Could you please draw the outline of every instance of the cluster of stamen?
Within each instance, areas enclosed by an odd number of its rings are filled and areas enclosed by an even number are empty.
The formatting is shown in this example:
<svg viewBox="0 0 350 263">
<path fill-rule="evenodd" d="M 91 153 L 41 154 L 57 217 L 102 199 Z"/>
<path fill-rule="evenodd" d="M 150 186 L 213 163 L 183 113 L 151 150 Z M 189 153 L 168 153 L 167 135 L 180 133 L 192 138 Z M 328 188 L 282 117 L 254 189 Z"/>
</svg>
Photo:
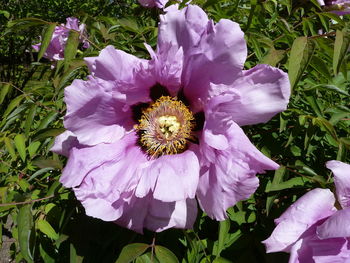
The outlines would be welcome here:
<svg viewBox="0 0 350 263">
<path fill-rule="evenodd" d="M 194 126 L 194 118 L 192 113 L 184 103 L 174 98 L 167 96 L 163 96 L 143 111 L 139 124 L 134 127 L 138 131 L 139 137 L 139 142 L 141 146 L 147 153 L 150 157 L 158 157 L 164 155 L 168 155 L 181 153 L 186 150 L 188 141 L 193 139 L 192 130 Z"/>
</svg>

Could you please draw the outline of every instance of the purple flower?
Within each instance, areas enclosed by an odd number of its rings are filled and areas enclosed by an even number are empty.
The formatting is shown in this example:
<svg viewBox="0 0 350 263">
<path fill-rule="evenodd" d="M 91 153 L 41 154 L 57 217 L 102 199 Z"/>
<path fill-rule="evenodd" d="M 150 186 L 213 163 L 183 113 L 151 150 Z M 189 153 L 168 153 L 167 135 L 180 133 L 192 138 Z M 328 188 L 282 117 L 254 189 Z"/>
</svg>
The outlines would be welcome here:
<svg viewBox="0 0 350 263">
<path fill-rule="evenodd" d="M 152 8 L 150 7 L 164 8 L 166 4 L 169 0 L 138 0 L 139 2 L 142 6 Z"/>
<path fill-rule="evenodd" d="M 337 1 L 329 0 L 317 0 L 320 5 L 323 6 L 327 6 L 327 10 L 328 9 L 332 12 L 339 15 L 343 15 L 350 14 L 350 0 L 335 0 Z"/>
<path fill-rule="evenodd" d="M 191 228 L 195 220 L 197 211 L 197 198 L 203 210 L 212 218 L 223 220 L 227 217 L 226 209 L 247 198 L 255 191 L 259 183 L 256 174 L 279 168 L 277 164 L 266 157 L 254 147 L 239 126 L 265 122 L 277 113 L 286 109 L 290 94 L 290 86 L 287 74 L 280 70 L 266 65 L 259 65 L 249 70 L 243 70 L 247 49 L 243 33 L 237 23 L 224 19 L 214 24 L 199 6 L 190 5 L 179 11 L 176 6 L 169 7 L 160 19 L 158 42 L 156 52 L 147 46 L 152 60 L 141 59 L 109 46 L 102 50 L 99 56 L 85 58 L 91 73 L 87 81 L 77 80 L 64 90 L 67 109 L 64 124 L 67 131 L 58 137 L 53 150 L 69 157 L 61 179 L 64 186 L 71 187 L 85 208 L 88 215 L 110 221 L 140 232 L 145 228 L 156 231 L 161 231 L 170 227 Z"/>
<path fill-rule="evenodd" d="M 289 263 L 322 262 L 350 262 L 350 173 L 349 174 L 350 165 L 337 161 L 330 161 L 325 165 L 334 173 L 334 181 L 336 188 L 336 197 L 343 210 L 337 210 L 335 206 L 335 198 L 332 192 L 328 189 L 314 189 L 304 195 L 288 208 L 275 222 L 277 225 L 271 236 L 263 242 L 266 246 L 267 252 L 273 252 L 282 251 L 291 253 Z"/>
<path fill-rule="evenodd" d="M 50 60 L 55 61 L 64 59 L 64 51 L 69 35 L 70 29 L 74 30 L 79 31 L 81 35 L 80 40 L 83 44 L 84 49 L 89 47 L 89 42 L 84 39 L 83 34 L 85 34 L 85 24 L 81 24 L 79 27 L 79 19 L 72 17 L 70 17 L 65 20 L 67 21 L 65 25 L 56 26 L 54 31 L 49 45 L 47 49 L 44 54 L 44 57 Z M 36 51 L 40 50 L 41 43 L 32 46 Z"/>
</svg>

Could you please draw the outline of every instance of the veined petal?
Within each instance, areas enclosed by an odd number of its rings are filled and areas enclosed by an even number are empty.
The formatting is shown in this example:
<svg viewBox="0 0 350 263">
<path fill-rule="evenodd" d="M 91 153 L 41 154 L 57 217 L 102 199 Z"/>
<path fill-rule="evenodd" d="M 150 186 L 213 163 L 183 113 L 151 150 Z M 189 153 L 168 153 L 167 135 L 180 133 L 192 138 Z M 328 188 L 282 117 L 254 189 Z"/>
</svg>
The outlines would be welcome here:
<svg viewBox="0 0 350 263">
<path fill-rule="evenodd" d="M 191 101 L 193 107 L 200 109 L 207 100 L 209 95 L 210 83 L 225 85 L 231 85 L 242 73 L 243 66 L 247 55 L 247 49 L 244 34 L 241 30 L 238 24 L 229 20 L 222 19 L 215 25 L 211 22 L 197 47 L 188 55 L 188 60 L 185 65 L 184 80 L 184 93 Z"/>
<path fill-rule="evenodd" d="M 337 198 L 342 207 L 345 208 L 350 207 L 350 165 L 342 162 L 333 160 L 334 161 L 328 161 L 326 164 L 327 168 L 331 170 L 333 173 L 334 177 L 334 181 L 336 188 L 336 192 Z"/>
<path fill-rule="evenodd" d="M 121 50 L 117 50 L 112 46 L 108 46 L 103 49 L 97 57 L 87 57 L 84 59 L 87 64 L 92 76 L 108 81 L 113 82 L 114 89 L 121 93 L 126 95 L 127 103 L 131 105 L 136 103 L 149 101 L 149 88 L 153 86 L 156 82 L 149 66 L 149 61 L 142 59 L 140 59 Z"/>
<path fill-rule="evenodd" d="M 197 203 L 195 199 L 188 199 L 184 200 L 180 200 L 175 202 L 162 202 L 158 200 L 152 200 L 150 203 L 149 210 L 146 218 L 145 219 L 145 227 L 151 230 L 158 232 L 162 231 L 169 228 L 176 228 L 187 229 L 192 228 L 196 218 L 197 214 Z"/>
<path fill-rule="evenodd" d="M 198 183 L 199 173 L 199 163 L 196 155 L 192 150 L 188 150 L 183 153 L 174 155 L 165 155 L 148 162 L 143 168 L 138 170 L 140 179 L 135 193 L 137 197 L 144 197 L 151 191 L 155 200 L 156 199 L 165 202 L 171 202 L 188 199 L 194 199 Z"/>
<path fill-rule="evenodd" d="M 101 143 L 112 143 L 118 140 L 124 135 L 125 131 L 131 129 L 133 124 L 131 109 L 125 102 L 125 96 L 111 91 L 113 84 L 108 82 L 92 78 L 87 81 L 74 80 L 72 84 L 65 89 L 65 101 L 67 105 L 67 113 L 64 120 L 64 124 L 66 129 L 74 133 L 81 144 L 90 145 L 95 145 Z"/>
<path fill-rule="evenodd" d="M 286 109 L 290 95 L 290 86 L 287 74 L 280 70 L 266 65 L 258 65 L 250 70 L 244 72 L 244 75 L 238 79 L 225 92 L 223 85 L 212 85 L 210 91 L 213 94 L 222 93 L 209 101 L 209 105 L 208 107 L 218 118 L 227 120 L 231 119 L 241 126 L 267 122 L 269 120 L 278 113 Z"/>
<path fill-rule="evenodd" d="M 305 194 L 294 203 L 277 219 L 275 221 L 277 225 L 271 236 L 263 242 L 266 247 L 268 252 L 284 251 L 289 252 L 294 243 L 313 225 L 317 222 L 332 215 L 336 210 L 334 206 L 335 199 L 333 193 L 328 189 L 321 189 L 317 188 Z"/>
<path fill-rule="evenodd" d="M 77 148 L 81 147 L 80 146 L 79 142 L 76 137 L 75 134 L 69 131 L 66 131 L 56 137 L 55 140 L 54 144 L 51 148 L 50 151 L 54 152 L 58 154 L 64 155 L 64 156 L 68 157 L 69 155 L 70 150 L 74 147 Z"/>
<path fill-rule="evenodd" d="M 317 235 L 322 239 L 332 238 L 345 237 L 350 237 L 350 208 L 344 208 L 346 209 L 336 211 L 336 212 L 327 219 L 322 225 L 318 226 L 317 231 Z"/>
<path fill-rule="evenodd" d="M 202 168 L 197 192 L 197 196 L 200 204 L 204 211 L 212 218 L 219 220 L 223 220 L 227 218 L 226 209 L 234 205 L 240 201 L 249 198 L 255 191 L 259 184 L 259 180 L 256 176 L 257 173 L 262 173 L 266 170 L 278 169 L 278 165 L 266 157 L 253 146 L 240 127 L 233 122 L 226 130 L 218 124 L 212 118 L 206 121 L 200 145 L 201 159 Z M 205 135 L 209 132 L 210 136 Z"/>
</svg>

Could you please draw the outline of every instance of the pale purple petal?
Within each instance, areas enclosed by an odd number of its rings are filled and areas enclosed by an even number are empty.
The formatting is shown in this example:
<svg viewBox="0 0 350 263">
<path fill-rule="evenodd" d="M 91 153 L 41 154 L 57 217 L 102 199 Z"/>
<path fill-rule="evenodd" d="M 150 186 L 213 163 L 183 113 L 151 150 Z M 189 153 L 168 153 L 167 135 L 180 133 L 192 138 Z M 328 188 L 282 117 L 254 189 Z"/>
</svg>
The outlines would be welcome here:
<svg viewBox="0 0 350 263">
<path fill-rule="evenodd" d="M 288 104 L 290 95 L 290 86 L 288 76 L 287 74 L 280 70 L 267 65 L 258 65 L 252 69 L 244 72 L 244 75 L 233 83 L 230 88 L 223 92 L 224 89 L 223 85 L 212 85 L 210 90 L 211 94 L 222 93 L 209 101 L 209 107 L 217 117 L 223 120 L 229 120 L 231 119 L 241 126 L 267 122 L 269 120 L 276 114 L 285 110 Z"/>
<path fill-rule="evenodd" d="M 170 202 L 188 199 L 188 198 L 193 199 L 195 196 L 199 175 L 199 163 L 196 155 L 192 150 L 188 150 L 183 153 L 174 155 L 165 155 L 148 162 L 142 169 L 138 170 L 140 179 L 135 193 L 137 197 L 145 197 L 151 190 L 153 193 L 153 197 L 158 200 L 165 202 Z"/>
<path fill-rule="evenodd" d="M 66 187 L 75 187 L 80 185 L 88 173 L 94 174 L 100 172 L 102 176 L 105 172 L 96 170 L 96 169 L 100 168 L 103 170 L 110 169 L 109 163 L 113 164 L 118 167 L 122 165 L 122 170 L 125 176 L 117 179 L 128 179 L 128 173 L 133 174 L 136 166 L 130 166 L 128 170 L 125 162 L 132 161 L 139 159 L 139 163 L 146 160 L 139 148 L 135 146 L 136 140 L 135 135 L 131 134 L 126 136 L 121 140 L 113 144 L 100 144 L 95 146 L 82 148 L 72 148 L 69 157 L 67 164 L 63 171 L 60 181 Z M 114 171 L 115 175 L 118 171 L 114 166 Z M 124 159 L 130 155 L 130 159 Z M 107 181 L 100 180 L 102 183 Z M 108 165 L 101 166 L 106 163 Z M 114 188 L 118 188 L 115 185 Z"/>
<path fill-rule="evenodd" d="M 88 57 L 84 58 L 92 75 L 92 76 L 113 82 L 114 88 L 119 92 L 125 94 L 127 102 L 130 105 L 141 102 L 149 102 L 149 91 L 152 86 L 156 84 L 156 80 L 154 79 L 148 64 L 149 62 L 126 53 L 120 50 L 116 50 L 113 46 L 108 46 L 100 52 L 99 57 Z"/>
<path fill-rule="evenodd" d="M 266 170 L 278 169 L 279 166 L 260 152 L 253 146 L 240 127 L 233 123 L 226 131 L 215 122 L 215 120 L 207 120 L 200 143 L 202 169 L 197 192 L 197 196 L 200 204 L 204 211 L 212 218 L 219 220 L 223 220 L 227 218 L 226 209 L 234 205 L 240 201 L 249 198 L 255 191 L 259 184 L 259 180 L 256 176 L 257 173 L 262 173 Z"/>
<path fill-rule="evenodd" d="M 330 238 L 345 237 L 350 237 L 350 208 L 344 208 L 346 209 L 336 211 L 336 212 L 327 219 L 322 225 L 317 228 L 317 233 L 319 237 L 319 238 L 324 239 Z"/>
<path fill-rule="evenodd" d="M 69 155 L 70 150 L 74 147 L 78 149 L 80 145 L 79 142 L 76 137 L 75 134 L 69 131 L 66 131 L 56 137 L 55 140 L 54 144 L 51 148 L 50 151 L 54 152 L 58 154 L 64 155 L 64 156 L 68 157 Z"/>
<path fill-rule="evenodd" d="M 328 189 L 321 189 L 317 188 L 305 194 L 294 203 L 277 219 L 275 221 L 277 225 L 271 236 L 263 242 L 265 245 L 268 252 L 284 251 L 289 252 L 292 246 L 302 235 L 306 231 L 313 225 L 320 220 L 328 217 L 333 214 L 336 210 L 334 206 L 335 199 L 333 193 Z"/>
<path fill-rule="evenodd" d="M 124 135 L 125 131 L 131 129 L 133 124 L 131 108 L 125 103 L 125 95 L 112 91 L 113 83 L 100 80 L 99 79 L 89 78 L 88 81 L 74 80 L 72 84 L 65 89 L 65 101 L 67 105 L 67 113 L 64 120 L 64 124 L 67 129 L 74 133 L 81 144 L 90 145 L 95 145 L 101 143 L 111 143 L 117 141 Z"/>
<path fill-rule="evenodd" d="M 187 229 L 192 228 L 197 216 L 197 203 L 195 199 L 188 199 L 186 200 L 182 200 L 175 202 L 168 203 L 162 202 L 158 200 L 154 200 L 150 202 L 149 210 L 145 222 L 145 227 L 151 230 L 158 232 L 162 231 L 169 228 L 176 228 Z"/>
<path fill-rule="evenodd" d="M 188 56 L 188 61 L 186 65 L 184 76 L 184 93 L 191 101 L 192 105 L 196 108 L 200 108 L 202 104 L 206 102 L 211 83 L 216 84 L 229 85 L 233 83 L 242 73 L 243 66 L 247 55 L 247 49 L 244 34 L 241 30 L 238 24 L 229 20 L 223 19 L 214 25 L 212 22 L 208 23 L 208 27 L 200 42 L 197 47 L 192 49 Z"/>
<path fill-rule="evenodd" d="M 332 171 L 334 175 L 334 181 L 336 188 L 336 193 L 338 201 L 344 209 L 345 208 L 350 207 L 350 165 L 342 162 L 333 160 L 334 161 L 327 161 L 326 165 L 328 169 L 332 170 Z"/>
</svg>

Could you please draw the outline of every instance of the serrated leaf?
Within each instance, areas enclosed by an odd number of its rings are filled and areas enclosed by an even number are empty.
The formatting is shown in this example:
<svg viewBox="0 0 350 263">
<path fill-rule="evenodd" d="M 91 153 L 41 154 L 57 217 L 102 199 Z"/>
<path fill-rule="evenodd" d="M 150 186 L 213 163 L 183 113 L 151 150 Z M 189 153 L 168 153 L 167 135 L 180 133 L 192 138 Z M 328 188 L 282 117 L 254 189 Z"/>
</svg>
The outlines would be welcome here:
<svg viewBox="0 0 350 263">
<path fill-rule="evenodd" d="M 33 216 L 31 210 L 31 206 L 32 205 L 29 204 L 22 206 L 19 210 L 17 218 L 18 231 L 18 235 L 20 250 L 25 260 L 29 262 L 33 262 L 33 259 L 31 247 L 31 237 L 33 225 Z"/>
<path fill-rule="evenodd" d="M 48 221 L 40 219 L 36 222 L 37 227 L 39 230 L 50 238 L 56 240 L 60 237 L 59 236 L 56 232 L 52 227 Z"/>
<path fill-rule="evenodd" d="M 14 139 L 14 143 L 19 154 L 23 162 L 25 162 L 26 158 L 26 148 L 25 144 L 26 140 L 25 136 L 22 134 L 17 134 Z"/>
<path fill-rule="evenodd" d="M 38 55 L 38 61 L 42 58 L 48 47 L 52 38 L 52 36 L 55 30 L 56 26 L 56 24 L 54 23 L 47 25 L 45 29 L 44 34 L 43 34 L 41 43 L 40 48 Z"/>
<path fill-rule="evenodd" d="M 131 262 L 141 255 L 146 251 L 149 246 L 148 244 L 140 243 L 133 243 L 135 244 L 130 244 L 124 247 L 121 252 L 116 262 L 114 263 L 127 263 Z"/>
<path fill-rule="evenodd" d="M 291 50 L 288 67 L 288 72 L 292 90 L 294 89 L 306 68 L 311 58 L 314 51 L 314 43 L 306 37 L 299 37 L 294 40 Z"/>
<path fill-rule="evenodd" d="M 350 43 L 350 36 L 348 32 L 344 30 L 343 31 L 337 30 L 336 33 L 336 37 L 334 45 L 333 64 L 333 70 L 335 75 L 337 75 L 341 66 L 341 65 L 346 53 L 348 52 L 348 50 Z"/>
<path fill-rule="evenodd" d="M 157 246 L 159 245 L 155 246 L 155 254 L 158 260 L 163 263 L 179 263 L 178 259 L 177 258 L 173 252 L 166 248 L 162 246 Z"/>
</svg>

